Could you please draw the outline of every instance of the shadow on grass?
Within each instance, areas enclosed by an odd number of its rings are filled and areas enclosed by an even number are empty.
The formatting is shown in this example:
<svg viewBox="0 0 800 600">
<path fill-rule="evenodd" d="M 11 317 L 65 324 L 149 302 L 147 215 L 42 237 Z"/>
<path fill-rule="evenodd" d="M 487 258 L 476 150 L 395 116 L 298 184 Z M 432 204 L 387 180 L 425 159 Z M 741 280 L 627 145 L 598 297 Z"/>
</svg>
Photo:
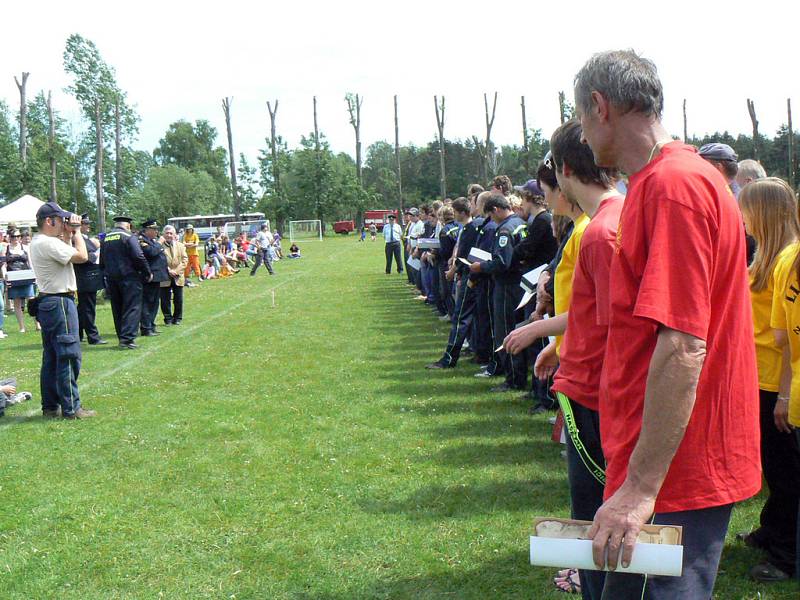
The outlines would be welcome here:
<svg viewBox="0 0 800 600">
<path fill-rule="evenodd" d="M 357 502 L 365 512 L 377 514 L 404 514 L 413 519 L 434 520 L 445 518 L 470 518 L 476 515 L 504 512 L 514 512 L 529 511 L 534 507 L 543 514 L 556 514 L 569 504 L 569 499 L 566 478 L 566 470 L 563 471 L 563 484 L 554 485 L 553 478 L 545 478 L 535 477 L 530 480 L 496 481 L 478 485 L 462 484 L 425 486 L 404 499 L 390 499 L 362 498 Z"/>
<path fill-rule="evenodd" d="M 442 565 L 440 572 L 424 573 L 410 577 L 394 578 L 390 570 L 392 566 L 388 565 L 384 576 L 378 575 L 374 582 L 359 585 L 341 593 L 325 593 L 303 592 L 293 594 L 292 598 L 307 600 L 413 600 L 456 599 L 461 600 L 509 598 L 541 599 L 555 597 L 555 592 L 551 595 L 547 586 L 549 575 L 544 575 L 529 565 L 528 552 L 522 551 L 497 555 L 474 568 L 465 568 L 457 564 L 452 566 Z"/>
<path fill-rule="evenodd" d="M 503 443 L 470 443 L 451 448 L 447 448 L 440 451 L 434 456 L 434 460 L 444 465 L 456 467 L 479 467 L 497 465 L 525 465 L 546 463 L 547 468 L 557 468 L 565 466 L 564 460 L 560 458 L 561 446 L 547 440 L 540 439 Z"/>
<path fill-rule="evenodd" d="M 534 419 L 526 413 L 511 415 L 505 414 L 490 418 L 470 419 L 437 427 L 430 430 L 432 438 L 438 439 L 485 438 L 516 436 L 525 437 L 538 433 L 549 435 L 552 426 L 540 419 Z"/>
</svg>

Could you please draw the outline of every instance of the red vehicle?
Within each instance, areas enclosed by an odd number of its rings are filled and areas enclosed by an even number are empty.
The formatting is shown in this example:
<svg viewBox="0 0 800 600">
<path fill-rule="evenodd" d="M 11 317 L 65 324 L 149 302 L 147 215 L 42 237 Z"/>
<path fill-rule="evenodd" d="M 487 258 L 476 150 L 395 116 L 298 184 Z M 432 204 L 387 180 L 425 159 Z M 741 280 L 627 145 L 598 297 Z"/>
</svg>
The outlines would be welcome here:
<svg viewBox="0 0 800 600">
<path fill-rule="evenodd" d="M 355 230 L 355 225 L 354 221 L 351 220 L 347 221 L 338 221 L 333 224 L 333 229 L 335 233 L 340 234 L 346 235 Z"/>
<path fill-rule="evenodd" d="M 379 231 L 381 231 L 388 218 L 388 215 L 393 214 L 397 218 L 397 210 L 380 209 L 378 210 L 369 210 L 364 212 L 364 225 L 367 227 L 374 223 Z"/>
</svg>

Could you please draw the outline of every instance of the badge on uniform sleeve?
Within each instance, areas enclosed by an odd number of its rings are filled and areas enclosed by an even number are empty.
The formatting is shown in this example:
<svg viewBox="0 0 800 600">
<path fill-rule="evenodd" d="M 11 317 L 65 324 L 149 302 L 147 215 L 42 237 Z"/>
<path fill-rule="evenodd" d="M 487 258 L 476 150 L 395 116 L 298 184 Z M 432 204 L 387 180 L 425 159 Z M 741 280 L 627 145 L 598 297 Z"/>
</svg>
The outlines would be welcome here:
<svg viewBox="0 0 800 600">
<path fill-rule="evenodd" d="M 500 248 L 504 248 L 507 245 L 508 241 L 508 237 L 506 236 L 501 236 L 499 239 L 498 243 Z"/>
</svg>

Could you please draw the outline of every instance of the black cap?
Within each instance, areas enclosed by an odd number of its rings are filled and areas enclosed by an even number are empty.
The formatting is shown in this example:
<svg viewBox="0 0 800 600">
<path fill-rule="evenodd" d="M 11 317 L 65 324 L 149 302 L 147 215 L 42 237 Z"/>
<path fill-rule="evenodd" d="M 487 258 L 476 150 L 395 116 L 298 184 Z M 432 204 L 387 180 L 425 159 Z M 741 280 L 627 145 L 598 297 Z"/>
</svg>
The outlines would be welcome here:
<svg viewBox="0 0 800 600">
<path fill-rule="evenodd" d="M 388 214 L 387 217 L 389 219 L 396 219 L 396 215 L 392 214 Z"/>
<path fill-rule="evenodd" d="M 84 224 L 90 224 L 91 222 L 90 218 L 88 213 L 85 213 L 81 214 L 81 223 Z"/>
<path fill-rule="evenodd" d="M 37 211 L 36 216 L 37 220 L 49 217 L 60 217 L 66 219 L 70 217 L 71 213 L 63 209 L 55 202 L 50 201 L 43 204 Z"/>
<path fill-rule="evenodd" d="M 721 143 L 710 143 L 701 147 L 698 152 L 700 156 L 708 160 L 734 162 L 738 162 L 738 157 L 735 151 L 729 145 Z"/>
<path fill-rule="evenodd" d="M 141 224 L 142 229 L 143 228 L 153 228 L 157 229 L 160 227 L 155 219 L 149 219 L 145 221 Z"/>
<path fill-rule="evenodd" d="M 124 222 L 131 223 L 133 219 L 129 216 L 125 215 L 118 215 L 112 218 L 115 223 L 121 222 Z"/>
</svg>

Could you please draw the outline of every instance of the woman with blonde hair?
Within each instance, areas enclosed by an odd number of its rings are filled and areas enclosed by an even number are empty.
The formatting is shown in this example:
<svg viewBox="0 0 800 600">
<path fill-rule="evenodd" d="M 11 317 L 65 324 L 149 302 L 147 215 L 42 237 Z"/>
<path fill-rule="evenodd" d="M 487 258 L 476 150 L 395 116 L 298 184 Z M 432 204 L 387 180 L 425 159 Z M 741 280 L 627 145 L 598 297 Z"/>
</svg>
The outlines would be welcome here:
<svg viewBox="0 0 800 600">
<path fill-rule="evenodd" d="M 800 495 L 800 452 L 797 441 L 786 423 L 788 400 L 780 395 L 782 369 L 789 366 L 772 330 L 773 298 L 786 296 L 779 283 L 781 265 L 795 260 L 800 244 L 800 222 L 796 194 L 782 179 L 766 178 L 748 184 L 741 192 L 739 200 L 747 232 L 755 239 L 757 249 L 749 269 L 752 307 L 759 382 L 762 468 L 769 488 L 769 495 L 761 512 L 760 527 L 743 537 L 746 544 L 763 549 L 767 560 L 749 570 L 752 578 L 765 582 L 789 578 L 795 571 L 798 506 Z"/>
</svg>

